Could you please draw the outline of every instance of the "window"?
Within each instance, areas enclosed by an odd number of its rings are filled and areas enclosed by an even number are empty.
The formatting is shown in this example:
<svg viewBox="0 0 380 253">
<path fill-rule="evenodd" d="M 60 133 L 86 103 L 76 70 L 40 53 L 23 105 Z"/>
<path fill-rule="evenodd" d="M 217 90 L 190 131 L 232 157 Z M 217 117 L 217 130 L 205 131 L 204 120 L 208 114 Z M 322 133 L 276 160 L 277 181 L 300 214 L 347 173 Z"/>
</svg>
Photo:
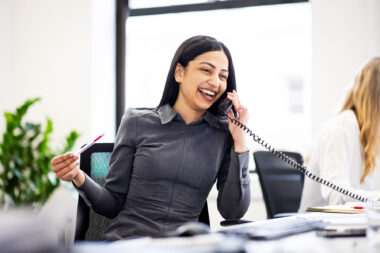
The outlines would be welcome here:
<svg viewBox="0 0 380 253">
<path fill-rule="evenodd" d="M 289 4 L 261 6 L 234 9 L 132 17 L 128 18 L 126 26 L 127 35 L 126 54 L 126 107 L 156 107 L 160 101 L 171 59 L 180 43 L 194 35 L 203 34 L 212 36 L 223 42 L 230 50 L 234 61 L 239 96 L 250 111 L 250 128 L 278 149 L 284 149 L 302 152 L 308 142 L 310 134 L 310 106 L 309 101 L 311 49 L 311 12 L 309 3 Z M 257 145 L 250 141 L 251 149 L 257 149 Z"/>
</svg>

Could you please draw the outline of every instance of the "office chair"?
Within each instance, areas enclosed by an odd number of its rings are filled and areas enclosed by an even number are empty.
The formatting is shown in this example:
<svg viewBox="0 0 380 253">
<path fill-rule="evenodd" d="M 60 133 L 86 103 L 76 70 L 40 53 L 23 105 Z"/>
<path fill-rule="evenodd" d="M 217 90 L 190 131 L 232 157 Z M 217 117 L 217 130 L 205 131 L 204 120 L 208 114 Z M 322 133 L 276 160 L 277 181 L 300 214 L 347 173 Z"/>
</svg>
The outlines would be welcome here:
<svg viewBox="0 0 380 253">
<path fill-rule="evenodd" d="M 298 210 L 300 203 L 302 192 L 304 179 L 304 175 L 298 171 L 296 169 L 268 151 L 258 151 L 253 154 L 260 183 L 267 211 L 267 216 L 269 219 L 283 217 L 295 214 Z M 303 164 L 303 159 L 301 154 L 292 152 L 281 152 L 293 159 L 298 163 Z"/>
<path fill-rule="evenodd" d="M 108 172 L 110 158 L 113 148 L 113 143 L 95 143 L 94 145 L 81 154 L 80 169 L 82 170 L 96 182 L 103 186 Z M 82 197 L 80 195 L 78 201 L 75 241 L 81 240 L 96 241 L 100 241 L 103 230 L 111 223 L 112 219 L 99 215 L 89 208 Z M 208 225 L 210 225 L 207 202 L 206 202 L 199 217 L 199 221 Z"/>
</svg>

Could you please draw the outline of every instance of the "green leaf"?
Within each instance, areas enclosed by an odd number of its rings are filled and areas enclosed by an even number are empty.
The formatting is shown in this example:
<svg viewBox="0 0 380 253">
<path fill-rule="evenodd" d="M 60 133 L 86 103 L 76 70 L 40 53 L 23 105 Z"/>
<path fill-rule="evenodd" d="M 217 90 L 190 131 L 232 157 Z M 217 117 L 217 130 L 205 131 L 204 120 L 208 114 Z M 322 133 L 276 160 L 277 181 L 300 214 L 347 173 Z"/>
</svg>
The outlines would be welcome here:
<svg viewBox="0 0 380 253">
<path fill-rule="evenodd" d="M 60 181 L 54 174 L 51 169 L 50 161 L 56 154 L 50 150 L 50 136 L 53 131 L 53 123 L 51 119 L 46 118 L 46 128 L 42 131 L 41 124 L 33 123 L 29 122 L 23 123 L 23 119 L 31 105 L 40 100 L 40 98 L 30 100 L 27 100 L 24 104 L 17 108 L 15 113 L 5 112 L 6 126 L 5 132 L 2 134 L 3 139 L 0 145 L 0 192 L 3 192 L 0 196 L 0 204 L 4 203 L 5 195 L 13 204 L 20 205 L 30 205 L 37 206 L 45 202 L 60 183 Z M 71 149 L 79 136 L 78 132 L 72 131 L 66 138 L 66 149 Z"/>
<path fill-rule="evenodd" d="M 65 153 L 71 150 L 72 150 L 72 149 L 80 135 L 79 133 L 75 131 L 71 131 L 67 137 L 66 135 L 66 144 L 62 152 L 60 153 Z"/>
<path fill-rule="evenodd" d="M 31 142 L 31 143 L 38 137 L 41 132 L 41 125 L 39 124 L 35 124 L 33 128 L 32 127 L 31 132 L 32 132 L 29 138 L 29 142 Z"/>
<path fill-rule="evenodd" d="M 43 138 L 38 146 L 38 151 L 43 154 L 44 154 L 50 150 L 47 144 L 48 144 L 49 140 L 49 135 L 52 133 L 53 129 L 53 124 L 51 119 L 47 118 L 46 119 L 46 126 L 45 130 L 43 134 Z"/>
<path fill-rule="evenodd" d="M 36 98 L 34 99 L 28 100 L 22 105 L 16 109 L 16 116 L 19 121 L 20 123 L 21 121 L 21 120 L 27 112 L 30 106 L 37 102 L 41 100 L 40 98 Z"/>
<path fill-rule="evenodd" d="M 16 165 L 21 167 L 24 166 L 24 160 L 19 157 L 20 156 L 15 155 L 11 155 L 12 162 L 13 160 Z"/>
<path fill-rule="evenodd" d="M 12 113 L 6 112 L 5 111 L 4 115 L 6 119 L 6 128 L 7 132 L 12 133 L 14 129 L 18 126 L 20 122 L 18 121 L 16 121 L 15 117 Z"/>
<path fill-rule="evenodd" d="M 15 177 L 16 175 L 16 178 L 20 179 L 22 178 L 22 174 L 21 173 L 17 168 L 13 167 L 9 167 L 9 169 L 12 173 Z"/>
</svg>

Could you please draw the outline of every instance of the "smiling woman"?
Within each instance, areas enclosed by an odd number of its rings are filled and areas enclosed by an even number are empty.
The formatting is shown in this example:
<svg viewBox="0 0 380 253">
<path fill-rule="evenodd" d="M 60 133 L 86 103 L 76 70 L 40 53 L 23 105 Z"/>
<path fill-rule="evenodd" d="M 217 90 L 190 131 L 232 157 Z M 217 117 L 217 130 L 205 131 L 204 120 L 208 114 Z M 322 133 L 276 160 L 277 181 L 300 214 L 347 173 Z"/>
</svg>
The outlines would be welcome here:
<svg viewBox="0 0 380 253">
<path fill-rule="evenodd" d="M 242 105 L 236 91 L 235 73 L 230 53 L 226 46 L 212 37 L 204 36 L 195 36 L 183 42 L 174 55 L 169 72 L 160 104 L 155 108 L 129 109 L 123 117 L 116 139 L 114 150 L 111 156 L 110 167 L 104 187 L 99 186 L 78 167 L 78 156 L 70 152 L 52 159 L 53 170 L 62 180 L 72 180 L 83 198 L 94 211 L 108 217 L 117 217 L 103 233 L 103 240 L 116 240 L 128 237 L 145 236 L 160 236 L 188 222 L 197 221 L 213 184 L 217 181 L 218 197 L 218 210 L 225 219 L 239 219 L 246 213 L 250 202 L 250 180 L 248 170 L 249 155 L 243 130 L 227 120 L 225 116 L 218 115 L 217 108 L 223 99 L 231 100 L 238 114 L 238 119 L 246 125 L 248 118 L 248 112 L 246 107 Z M 231 110 L 228 116 L 235 118 Z"/>
</svg>

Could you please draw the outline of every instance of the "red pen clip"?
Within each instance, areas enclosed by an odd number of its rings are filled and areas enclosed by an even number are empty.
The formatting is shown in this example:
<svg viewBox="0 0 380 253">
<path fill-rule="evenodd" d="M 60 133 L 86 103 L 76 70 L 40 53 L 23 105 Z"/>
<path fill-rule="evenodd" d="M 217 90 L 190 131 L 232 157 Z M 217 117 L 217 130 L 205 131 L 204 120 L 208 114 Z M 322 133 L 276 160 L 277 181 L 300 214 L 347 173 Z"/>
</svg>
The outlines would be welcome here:
<svg viewBox="0 0 380 253">
<path fill-rule="evenodd" d="M 364 207 L 362 206 L 354 206 L 351 208 L 356 209 L 364 209 Z"/>
</svg>

